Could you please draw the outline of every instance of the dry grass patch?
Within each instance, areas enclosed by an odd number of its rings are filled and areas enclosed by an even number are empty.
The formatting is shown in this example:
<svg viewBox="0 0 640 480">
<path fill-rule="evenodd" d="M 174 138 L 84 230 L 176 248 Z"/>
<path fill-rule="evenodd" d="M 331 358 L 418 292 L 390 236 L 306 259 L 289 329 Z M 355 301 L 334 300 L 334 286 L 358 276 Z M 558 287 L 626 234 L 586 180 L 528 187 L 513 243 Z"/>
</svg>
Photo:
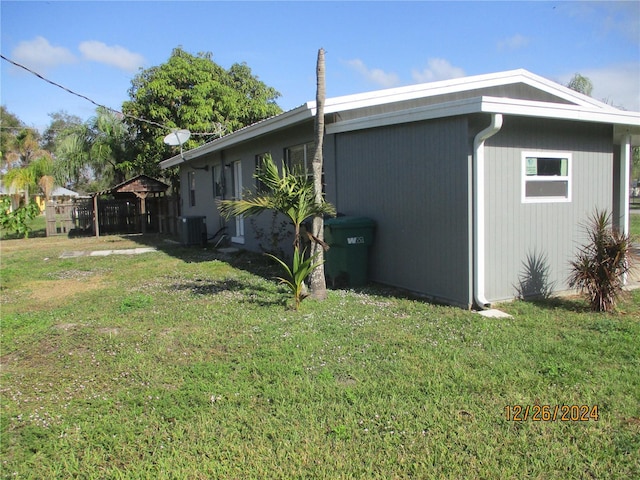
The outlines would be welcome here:
<svg viewBox="0 0 640 480">
<path fill-rule="evenodd" d="M 81 278 L 72 278 L 48 281 L 38 280 L 27 282 L 23 287 L 28 291 L 30 291 L 29 300 L 22 310 L 25 311 L 35 311 L 46 310 L 59 307 L 72 300 L 74 296 L 99 289 L 104 286 L 104 276 L 97 276 L 93 275 L 89 281 Z"/>
</svg>

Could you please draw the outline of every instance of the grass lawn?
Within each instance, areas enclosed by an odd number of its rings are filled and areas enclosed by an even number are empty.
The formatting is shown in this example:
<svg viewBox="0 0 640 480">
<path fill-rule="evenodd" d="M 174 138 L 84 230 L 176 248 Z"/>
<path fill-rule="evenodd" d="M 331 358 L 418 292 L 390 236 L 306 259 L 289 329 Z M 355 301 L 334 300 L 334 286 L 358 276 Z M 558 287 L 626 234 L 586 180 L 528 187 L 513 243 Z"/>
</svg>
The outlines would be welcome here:
<svg viewBox="0 0 640 480">
<path fill-rule="evenodd" d="M 379 287 L 358 291 L 334 290 L 324 302 L 305 300 L 299 313 L 286 309 L 287 295 L 273 280 L 263 258 L 244 254 L 224 258 L 209 250 L 181 248 L 154 238 L 108 236 L 97 239 L 40 238 L 2 241 L 1 290 L 2 325 L 0 384 L 0 477 L 27 479 L 115 479 L 464 478 L 640 478 L 640 290 L 627 298 L 615 314 L 592 314 L 579 299 L 554 300 L 540 304 L 516 302 L 501 306 L 512 319 L 488 319 L 461 309 L 431 305 Z M 159 246 L 159 251 L 137 255 L 60 257 L 65 252 L 136 248 L 142 242 Z M 526 420 L 513 421 L 519 406 L 530 406 Z"/>
<path fill-rule="evenodd" d="M 630 216 L 630 233 L 636 242 L 640 242 L 640 213 L 632 213 Z"/>
</svg>

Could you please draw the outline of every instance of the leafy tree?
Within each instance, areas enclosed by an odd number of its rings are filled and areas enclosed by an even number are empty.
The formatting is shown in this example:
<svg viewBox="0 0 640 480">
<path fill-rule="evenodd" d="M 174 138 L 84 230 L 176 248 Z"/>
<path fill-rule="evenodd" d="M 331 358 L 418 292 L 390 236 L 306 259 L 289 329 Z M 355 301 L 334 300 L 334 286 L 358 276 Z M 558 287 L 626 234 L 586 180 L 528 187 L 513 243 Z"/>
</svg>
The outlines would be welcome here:
<svg viewBox="0 0 640 480">
<path fill-rule="evenodd" d="M 129 93 L 130 100 L 124 103 L 122 109 L 126 116 L 126 122 L 131 126 L 136 139 L 129 162 L 131 170 L 154 176 L 160 174 L 158 163 L 178 151 L 162 143 L 164 137 L 173 129 L 189 129 L 193 134 L 190 140 L 184 145 L 185 149 L 193 148 L 209 140 L 282 112 L 275 102 L 280 94 L 254 76 L 247 64 L 234 64 L 228 71 L 213 61 L 211 53 L 200 53 L 194 56 L 176 47 L 167 62 L 142 71 L 134 77 Z"/>
<path fill-rule="evenodd" d="M 567 85 L 567 87 L 573 90 L 588 96 L 591 96 L 593 90 L 593 86 L 592 82 L 589 78 L 578 73 L 576 73 L 572 78 Z"/>
<path fill-rule="evenodd" d="M 247 216 L 256 215 L 269 210 L 278 212 L 286 216 L 294 225 L 293 256 L 293 264 L 291 269 L 283 260 L 271 255 L 285 269 L 286 277 L 281 279 L 291 290 L 294 295 L 296 310 L 304 296 L 303 282 L 311 272 L 318 266 L 317 255 L 313 255 L 305 260 L 305 250 L 301 248 L 302 236 L 302 225 L 306 220 L 315 216 L 324 214 L 335 215 L 335 208 L 322 198 L 320 202 L 316 202 L 313 184 L 308 178 L 306 174 L 301 172 L 290 172 L 284 164 L 280 173 L 271 156 L 267 155 L 255 176 L 265 187 L 265 193 L 261 193 L 238 200 L 226 200 L 219 202 L 219 209 L 222 215 L 228 218 L 241 215 Z M 311 241 L 321 241 L 311 235 Z"/>
<path fill-rule="evenodd" d="M 23 167 L 28 166 L 30 162 L 47 154 L 45 150 L 40 147 L 40 136 L 37 130 L 23 126 L 19 129 L 12 129 L 15 134 L 9 134 L 6 139 L 6 146 L 2 153 L 4 166 L 9 168 L 16 167 Z"/>
<path fill-rule="evenodd" d="M 57 112 L 48 114 L 52 121 L 43 133 L 41 142 L 42 148 L 53 153 L 56 150 L 58 139 L 70 131 L 83 124 L 83 120 L 77 116 L 69 114 L 66 111 L 62 110 Z"/>
<path fill-rule="evenodd" d="M 9 160 L 7 156 L 10 152 L 14 150 L 15 140 L 18 133 L 24 130 L 25 126 L 21 120 L 15 115 L 7 110 L 5 106 L 0 106 L 0 160 L 1 158 L 0 168 L 4 169 L 9 166 Z M 16 157 L 11 157 L 13 161 Z"/>
</svg>

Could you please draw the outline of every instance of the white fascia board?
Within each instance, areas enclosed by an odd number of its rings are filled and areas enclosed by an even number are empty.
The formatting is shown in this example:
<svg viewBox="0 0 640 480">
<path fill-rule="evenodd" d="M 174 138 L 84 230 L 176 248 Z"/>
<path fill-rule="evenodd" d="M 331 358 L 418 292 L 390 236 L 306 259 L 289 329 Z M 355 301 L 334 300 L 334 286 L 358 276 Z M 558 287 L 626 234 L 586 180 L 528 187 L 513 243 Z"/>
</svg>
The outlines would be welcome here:
<svg viewBox="0 0 640 480">
<path fill-rule="evenodd" d="M 494 97 L 482 97 L 482 112 L 489 113 L 499 113 L 511 115 L 537 117 L 611 124 L 616 125 L 640 126 L 640 112 L 633 112 L 615 109 L 603 110 L 572 105 L 520 100 Z"/>
<path fill-rule="evenodd" d="M 177 155 L 160 162 L 160 167 L 163 169 L 170 168 L 222 149 L 295 124 L 311 118 L 315 115 L 315 102 L 307 102 L 301 106 L 284 113 L 245 127 L 230 134 L 185 152 L 181 155 Z"/>
<path fill-rule="evenodd" d="M 480 89 L 522 83 L 562 99 L 573 104 L 591 108 L 597 108 L 605 110 L 618 111 L 616 108 L 574 91 L 568 88 L 523 69 L 452 79 L 442 81 L 419 84 L 327 99 L 325 106 L 325 113 L 332 113 L 386 104 Z M 315 102 L 308 103 L 315 109 Z"/>
<path fill-rule="evenodd" d="M 550 80 L 525 70 L 521 70 L 522 82 L 532 87 L 537 88 L 546 92 L 575 104 L 590 107 L 594 107 L 606 110 L 618 111 L 618 109 L 612 106 L 576 91 Z"/>
<path fill-rule="evenodd" d="M 326 126 L 326 133 L 331 134 L 404 123 L 476 113 L 497 113 L 511 115 L 605 123 L 619 125 L 640 126 L 640 113 L 617 110 L 607 111 L 579 106 L 493 97 L 476 97 L 466 99 L 393 112 L 355 119 L 340 121 Z"/>
<path fill-rule="evenodd" d="M 326 134 L 332 134 L 398 124 L 441 118 L 480 112 L 482 111 L 482 97 L 446 102 L 439 104 L 420 107 L 404 110 L 348 120 L 333 123 L 326 126 Z"/>
<path fill-rule="evenodd" d="M 418 84 L 351 95 L 327 99 L 325 105 L 325 113 L 333 113 L 381 105 L 385 104 L 449 94 L 458 92 L 516 83 L 523 80 L 527 70 L 514 70 L 505 72 L 467 77 L 463 77 L 441 81 Z M 315 108 L 315 102 L 309 103 Z"/>
</svg>

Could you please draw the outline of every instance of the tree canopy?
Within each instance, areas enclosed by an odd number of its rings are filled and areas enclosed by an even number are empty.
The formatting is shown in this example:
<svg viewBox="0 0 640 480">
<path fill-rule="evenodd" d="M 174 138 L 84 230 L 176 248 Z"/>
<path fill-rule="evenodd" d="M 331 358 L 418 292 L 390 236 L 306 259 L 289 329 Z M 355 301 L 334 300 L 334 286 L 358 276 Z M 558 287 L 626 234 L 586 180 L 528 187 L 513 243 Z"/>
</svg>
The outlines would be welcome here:
<svg viewBox="0 0 640 480">
<path fill-rule="evenodd" d="M 282 112 L 275 100 L 281 95 L 273 88 L 268 86 L 253 75 L 250 68 L 244 63 L 233 65 L 227 70 L 214 62 L 211 53 L 190 54 L 176 47 L 166 63 L 142 71 L 135 76 L 129 91 L 130 100 L 125 102 L 122 107 L 126 122 L 133 130 L 135 141 L 131 149 L 130 166 L 131 170 L 151 175 L 159 174 L 159 162 L 174 154 L 176 150 L 164 144 L 162 139 L 173 129 L 188 129 L 194 134 L 183 148 L 193 148 L 209 140 Z"/>
<path fill-rule="evenodd" d="M 567 87 L 573 90 L 588 96 L 591 96 L 593 89 L 593 83 L 589 78 L 578 73 L 576 73 L 572 78 L 567 85 Z"/>
</svg>

